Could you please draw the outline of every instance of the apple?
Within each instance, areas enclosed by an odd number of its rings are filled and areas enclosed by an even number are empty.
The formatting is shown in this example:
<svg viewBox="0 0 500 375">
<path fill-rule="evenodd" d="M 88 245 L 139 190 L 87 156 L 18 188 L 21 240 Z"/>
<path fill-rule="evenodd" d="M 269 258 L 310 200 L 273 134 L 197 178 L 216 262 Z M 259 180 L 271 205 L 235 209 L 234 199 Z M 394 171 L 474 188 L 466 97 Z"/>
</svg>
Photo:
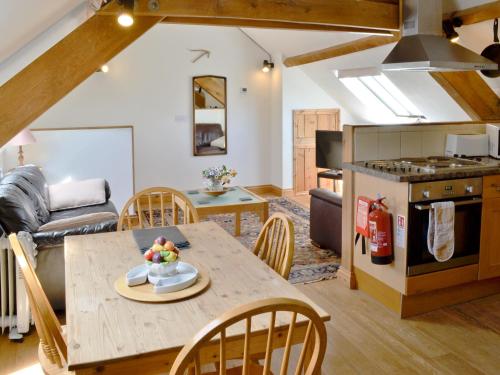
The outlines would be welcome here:
<svg viewBox="0 0 500 375">
<path fill-rule="evenodd" d="M 146 260 L 151 261 L 153 257 L 154 253 L 151 249 L 150 249 L 145 252 L 144 256 Z"/>
<path fill-rule="evenodd" d="M 165 261 L 170 262 L 172 262 L 176 260 L 177 258 L 177 254 L 174 252 L 170 252 L 168 256 L 165 259 Z"/>
<path fill-rule="evenodd" d="M 165 249 L 164 248 L 163 246 L 158 244 L 154 244 L 152 247 L 152 250 L 155 252 L 159 252 Z"/>
<path fill-rule="evenodd" d="M 167 238 L 164 237 L 164 236 L 161 236 L 157 237 L 154 241 L 154 243 L 162 246 L 167 242 Z"/>
<path fill-rule="evenodd" d="M 164 245 L 165 250 L 169 251 L 173 251 L 175 248 L 175 244 L 171 241 L 167 241 Z"/>
</svg>

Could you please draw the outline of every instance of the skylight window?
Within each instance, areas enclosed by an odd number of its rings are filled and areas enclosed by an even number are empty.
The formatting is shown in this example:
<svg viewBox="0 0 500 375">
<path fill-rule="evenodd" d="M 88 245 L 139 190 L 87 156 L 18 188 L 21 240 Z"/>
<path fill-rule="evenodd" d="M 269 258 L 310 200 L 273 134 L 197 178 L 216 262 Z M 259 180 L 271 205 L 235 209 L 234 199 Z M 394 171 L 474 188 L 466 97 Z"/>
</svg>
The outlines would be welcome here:
<svg viewBox="0 0 500 375">
<path fill-rule="evenodd" d="M 340 81 L 364 104 L 376 113 L 377 117 L 383 120 L 388 121 L 406 122 L 404 118 L 412 120 L 426 118 L 422 114 L 408 98 L 382 73 L 377 75 L 369 75 L 357 77 L 339 77 Z"/>
</svg>

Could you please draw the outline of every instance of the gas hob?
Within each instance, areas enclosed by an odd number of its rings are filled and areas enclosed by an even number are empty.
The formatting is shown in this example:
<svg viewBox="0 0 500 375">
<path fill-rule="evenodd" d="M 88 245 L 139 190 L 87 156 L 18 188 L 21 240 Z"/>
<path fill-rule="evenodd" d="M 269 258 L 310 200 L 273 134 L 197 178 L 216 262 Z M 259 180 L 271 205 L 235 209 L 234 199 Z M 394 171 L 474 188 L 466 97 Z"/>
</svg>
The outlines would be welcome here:
<svg viewBox="0 0 500 375">
<path fill-rule="evenodd" d="M 437 156 L 430 156 L 432 157 L 420 158 L 406 158 L 387 160 L 377 160 L 360 162 L 364 165 L 364 167 L 385 172 L 397 174 L 431 174 L 439 172 L 465 171 L 466 170 L 481 168 L 488 168 L 489 165 L 480 158 L 469 159 L 461 158 Z"/>
</svg>

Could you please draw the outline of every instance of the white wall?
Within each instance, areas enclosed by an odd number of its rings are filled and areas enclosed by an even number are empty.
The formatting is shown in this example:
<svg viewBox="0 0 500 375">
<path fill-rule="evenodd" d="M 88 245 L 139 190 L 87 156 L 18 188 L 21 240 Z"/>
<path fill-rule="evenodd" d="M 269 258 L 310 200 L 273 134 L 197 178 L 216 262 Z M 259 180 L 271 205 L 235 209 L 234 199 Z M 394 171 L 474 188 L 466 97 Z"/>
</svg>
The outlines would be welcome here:
<svg viewBox="0 0 500 375">
<path fill-rule="evenodd" d="M 275 64 L 271 77 L 271 86 L 272 98 L 270 118 L 271 125 L 270 136 L 270 167 L 271 174 L 270 183 L 284 189 L 293 189 L 293 111 L 307 109 L 325 109 L 340 108 L 341 124 L 355 122 L 349 111 L 345 108 L 308 76 L 299 68 L 286 68 L 282 63 L 282 54 L 273 54 L 273 60 Z"/>
<path fill-rule="evenodd" d="M 259 70 L 265 55 L 237 29 L 159 24 L 109 62 L 110 73 L 97 73 L 93 75 L 33 123 L 32 127 L 60 127 L 114 125 L 134 125 L 136 190 L 155 185 L 164 185 L 182 189 L 194 188 L 202 185 L 201 170 L 210 166 L 225 164 L 238 170 L 239 174 L 234 183 L 245 185 L 267 184 L 270 180 L 269 147 L 270 80 L 268 75 Z M 228 155 L 192 157 L 192 76 L 212 74 L 227 77 L 228 113 L 227 117 Z M 204 48 L 211 51 L 210 59 L 203 58 L 193 65 L 190 61 L 193 56 L 189 49 Z M 246 94 L 239 93 L 242 87 L 249 88 Z"/>
<path fill-rule="evenodd" d="M 36 165 L 40 167 L 49 185 L 66 182 L 95 178 L 105 177 L 110 185 L 112 193 L 111 199 L 119 210 L 133 194 L 133 160 L 132 137 L 133 133 L 130 127 L 125 128 L 50 130 L 32 131 L 37 143 L 23 146 L 25 164 L 30 164 L 36 159 Z M 4 151 L 4 165 L 6 171 L 18 165 L 17 147 L 6 147 Z"/>
<path fill-rule="evenodd" d="M 270 157 L 271 175 L 270 182 L 275 186 L 282 187 L 283 149 L 283 113 L 282 109 L 283 93 L 283 86 L 282 77 L 284 66 L 280 63 L 281 59 L 281 55 L 278 54 L 273 56 L 273 61 L 275 61 L 275 66 L 271 74 L 271 90 L 270 137 Z"/>
<path fill-rule="evenodd" d="M 299 68 L 285 68 L 282 72 L 282 155 L 282 181 L 280 186 L 284 189 L 293 189 L 293 110 L 316 109 L 327 109 L 340 108 L 340 122 L 341 124 L 354 122 L 353 118 L 348 111 L 331 96 L 320 87 L 308 76 Z"/>
<path fill-rule="evenodd" d="M 212 123 L 220 124 L 224 133 L 225 133 L 225 110 L 219 108 L 215 109 L 215 108 L 209 109 L 195 109 L 195 122 L 198 124 L 214 124 Z"/>
</svg>

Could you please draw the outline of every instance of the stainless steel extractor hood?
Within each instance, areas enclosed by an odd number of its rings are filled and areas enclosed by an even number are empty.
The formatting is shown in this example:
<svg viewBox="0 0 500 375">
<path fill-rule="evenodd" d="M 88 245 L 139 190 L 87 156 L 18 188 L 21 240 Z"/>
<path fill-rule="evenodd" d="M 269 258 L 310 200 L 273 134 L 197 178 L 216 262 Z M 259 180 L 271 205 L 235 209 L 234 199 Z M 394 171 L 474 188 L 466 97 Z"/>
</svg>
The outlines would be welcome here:
<svg viewBox="0 0 500 375">
<path fill-rule="evenodd" d="M 455 71 L 478 70 L 498 70 L 498 64 L 475 53 L 457 44 L 453 43 L 443 36 L 442 25 L 442 0 L 404 0 L 404 13 L 403 36 L 383 62 L 382 70 L 425 71 Z"/>
</svg>

